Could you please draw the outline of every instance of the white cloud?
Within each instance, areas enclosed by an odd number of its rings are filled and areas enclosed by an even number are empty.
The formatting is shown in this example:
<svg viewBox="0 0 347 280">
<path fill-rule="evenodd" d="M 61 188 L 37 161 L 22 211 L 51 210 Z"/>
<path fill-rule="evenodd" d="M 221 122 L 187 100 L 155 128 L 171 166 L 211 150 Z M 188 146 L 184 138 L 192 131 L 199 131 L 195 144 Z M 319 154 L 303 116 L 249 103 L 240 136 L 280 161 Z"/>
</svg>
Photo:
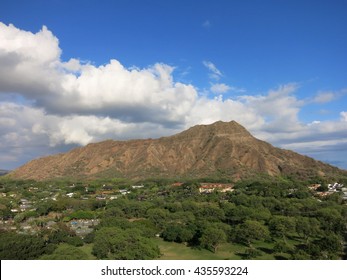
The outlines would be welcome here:
<svg viewBox="0 0 347 280">
<path fill-rule="evenodd" d="M 194 103 L 197 96 L 197 91 L 193 86 L 180 83 L 173 82 L 172 75 L 173 68 L 164 64 L 156 64 L 150 68 L 139 70 L 135 69 L 131 70 L 125 69 L 117 60 L 113 60 L 108 64 L 100 67 L 90 66 L 85 66 L 78 77 L 71 75 L 66 76 L 62 85 L 64 94 L 57 101 L 56 98 L 52 104 L 47 104 L 53 111 L 64 112 L 72 112 L 82 114 L 95 114 L 112 117 L 137 122 L 149 121 L 161 123 L 182 122 L 184 117 L 188 112 L 190 106 Z M 72 102 L 65 102 L 70 99 Z"/>
<path fill-rule="evenodd" d="M 332 92 L 321 92 L 319 93 L 314 97 L 313 102 L 318 103 L 327 103 L 334 100 L 336 97 L 336 95 Z"/>
<path fill-rule="evenodd" d="M 298 115 L 300 108 L 304 104 L 303 101 L 297 99 L 294 94 L 298 87 L 298 85 L 294 83 L 283 85 L 274 90 L 270 90 L 267 95 L 249 96 L 246 95 L 238 97 L 248 106 L 251 107 L 260 115 L 264 117 L 267 121 L 266 127 L 269 131 L 278 129 L 295 130 L 300 129 L 300 124 L 298 120 Z"/>
<path fill-rule="evenodd" d="M 231 89 L 231 87 L 223 83 L 215 83 L 217 84 L 213 84 L 210 89 L 212 93 L 218 94 L 222 93 L 226 93 L 227 92 Z"/>
<path fill-rule="evenodd" d="M 0 36 L 1 48 L 2 52 L 18 56 L 22 61 L 29 62 L 33 62 L 36 64 L 48 64 L 55 61 L 60 56 L 61 52 L 60 48 L 58 46 L 59 41 L 47 28 L 46 26 L 43 26 L 41 30 L 35 34 L 26 31 L 20 30 L 11 24 L 8 26 L 0 22 Z"/>
<path fill-rule="evenodd" d="M 343 89 L 336 91 L 321 91 L 316 94 L 312 99 L 311 101 L 314 103 L 322 104 L 331 102 L 332 101 L 336 100 L 346 95 L 347 93 L 347 88 L 343 88 Z"/>
<path fill-rule="evenodd" d="M 216 84 L 211 84 L 210 91 L 215 94 L 220 94 L 225 93 L 231 91 L 231 92 L 240 93 L 245 93 L 246 91 L 245 89 L 241 88 L 234 87 L 223 83 L 214 83 Z"/>
<path fill-rule="evenodd" d="M 218 80 L 224 75 L 221 72 L 212 62 L 208 61 L 203 61 L 203 64 L 210 72 L 209 76 L 211 79 Z"/>
<path fill-rule="evenodd" d="M 58 45 L 58 39 L 45 27 L 35 34 L 18 29 L 12 25 L 6 26 L 0 22 L 0 93 L 19 93 L 33 100 L 40 101 L 45 99 L 54 98 L 54 94 L 61 91 L 61 74 L 56 70 L 61 51 Z"/>
<path fill-rule="evenodd" d="M 82 66 L 80 61 L 77 59 L 71 58 L 68 62 L 62 63 L 63 69 L 67 70 L 68 71 L 75 72 L 73 73 L 80 72 L 82 70 Z"/>
<path fill-rule="evenodd" d="M 173 68 L 167 65 L 158 63 L 145 69 L 126 69 L 118 60 L 112 60 L 107 64 L 98 67 L 90 64 L 84 64 L 76 59 L 72 59 L 67 62 L 61 62 L 60 57 L 61 51 L 58 46 L 58 39 L 45 27 L 35 34 L 17 29 L 13 25 L 8 26 L 0 24 L 0 60 L 7 62 L 0 64 L 0 92 L 6 93 L 11 92 L 17 93 L 31 100 L 50 113 L 65 115 L 74 114 L 109 116 L 130 121 L 139 122 L 148 121 L 162 123 L 177 123 L 182 122 L 189 109 L 195 101 L 197 94 L 196 89 L 191 85 L 174 82 L 172 76 Z"/>
<path fill-rule="evenodd" d="M 340 113 L 341 119 L 342 121 L 347 122 L 347 112 L 344 111 Z"/>
</svg>

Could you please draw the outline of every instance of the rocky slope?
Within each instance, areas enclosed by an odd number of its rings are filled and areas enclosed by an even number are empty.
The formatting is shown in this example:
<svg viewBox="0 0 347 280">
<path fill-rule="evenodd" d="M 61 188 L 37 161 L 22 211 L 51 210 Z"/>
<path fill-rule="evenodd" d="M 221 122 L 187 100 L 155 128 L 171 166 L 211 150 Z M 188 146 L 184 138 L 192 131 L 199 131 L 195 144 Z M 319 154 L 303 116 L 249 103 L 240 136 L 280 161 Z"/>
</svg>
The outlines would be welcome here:
<svg viewBox="0 0 347 280">
<path fill-rule="evenodd" d="M 169 178 L 182 177 L 194 178 L 219 175 L 236 179 L 258 173 L 265 173 L 271 175 L 292 175 L 304 177 L 319 175 L 347 174 L 339 169 L 294 152 L 277 148 L 263 141 L 256 139 L 243 127 L 235 122 L 219 122 L 209 125 L 198 125 L 173 136 L 154 139 L 119 141 L 110 140 L 85 146 L 81 148 L 74 149 L 67 153 L 50 156 L 34 160 L 17 169 L 10 174 L 11 177 L 26 179 L 42 180 L 62 177 L 81 178 L 108 177 L 121 177 L 136 178 L 163 177 Z"/>
</svg>

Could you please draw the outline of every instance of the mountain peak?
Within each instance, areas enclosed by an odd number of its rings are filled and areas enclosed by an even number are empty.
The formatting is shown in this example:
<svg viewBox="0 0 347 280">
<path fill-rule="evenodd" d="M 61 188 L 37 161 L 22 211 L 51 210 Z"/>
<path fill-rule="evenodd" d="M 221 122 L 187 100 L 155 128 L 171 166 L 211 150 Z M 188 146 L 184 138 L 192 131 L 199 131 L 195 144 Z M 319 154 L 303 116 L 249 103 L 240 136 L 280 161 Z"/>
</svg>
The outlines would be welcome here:
<svg viewBox="0 0 347 280">
<path fill-rule="evenodd" d="M 236 138 L 253 137 L 244 127 L 235 121 L 225 122 L 221 121 L 217 121 L 217 122 L 210 124 L 197 125 L 190 128 L 189 129 L 178 134 L 178 136 L 198 137 L 209 136 L 225 136 L 231 138 Z"/>
<path fill-rule="evenodd" d="M 248 135 L 250 135 L 250 134 L 243 126 L 236 122 L 236 121 L 233 120 L 229 122 L 218 121 L 209 125 L 205 125 L 208 127 L 215 130 L 216 132 L 220 132 L 239 133 L 244 133 Z"/>
</svg>

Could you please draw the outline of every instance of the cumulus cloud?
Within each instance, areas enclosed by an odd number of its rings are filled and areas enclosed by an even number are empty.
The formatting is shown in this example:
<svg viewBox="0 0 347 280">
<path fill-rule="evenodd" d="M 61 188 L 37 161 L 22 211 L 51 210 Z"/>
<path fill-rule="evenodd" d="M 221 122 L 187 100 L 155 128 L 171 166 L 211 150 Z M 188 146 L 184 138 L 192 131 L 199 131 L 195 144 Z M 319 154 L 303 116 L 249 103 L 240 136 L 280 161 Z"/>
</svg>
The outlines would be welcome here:
<svg viewBox="0 0 347 280">
<path fill-rule="evenodd" d="M 99 66 L 73 58 L 62 62 L 59 41 L 45 26 L 37 34 L 21 30 L 13 26 L 0 23 L 0 98 L 0 156 L 0 165 L 15 166 L 35 157 L 65 150 L 74 146 L 109 139 L 147 138 L 171 135 L 196 124 L 207 124 L 220 120 L 228 121 L 235 120 L 243 125 L 257 137 L 283 147 L 301 149 L 312 147 L 323 150 L 328 147 L 346 145 L 341 139 L 347 139 L 347 112 L 341 112 L 339 120 L 314 122 L 310 124 L 300 122 L 299 113 L 306 102 L 297 98 L 296 92 L 300 85 L 295 83 L 285 84 L 258 95 L 247 95 L 245 91 L 217 81 L 224 75 L 211 61 L 204 61 L 203 65 L 209 69 L 211 79 L 215 81 L 209 90 L 217 95 L 212 99 L 200 93 L 194 85 L 177 82 L 173 77 L 174 68 L 160 62 L 142 69 L 125 67 L 117 60 L 111 59 L 109 63 Z M 228 91 L 244 93 L 236 98 L 223 98 L 222 94 Z M 316 96 L 316 102 L 327 102 L 331 96 L 321 93 Z M 6 99 L 10 94 L 19 98 Z"/>
<path fill-rule="evenodd" d="M 59 89 L 60 75 L 55 69 L 60 58 L 61 51 L 58 45 L 58 39 L 44 26 L 40 31 L 35 34 L 17 29 L 12 25 L 7 26 L 0 22 L 0 92 L 17 92 L 24 93 L 31 98 L 38 98 L 58 90 Z"/>
<path fill-rule="evenodd" d="M 65 115 L 74 114 L 109 116 L 130 121 L 139 122 L 148 121 L 162 123 L 177 123 L 182 122 L 190 107 L 194 103 L 197 96 L 196 89 L 191 85 L 174 82 L 172 76 L 173 68 L 167 65 L 158 63 L 145 69 L 126 69 L 118 60 L 112 60 L 107 64 L 98 67 L 90 64 L 82 64 L 78 59 L 72 59 L 67 62 L 61 62 L 60 57 L 61 51 L 58 46 L 58 39 L 45 27 L 35 34 L 17 29 L 12 25 L 7 26 L 1 23 L 0 28 L 0 61 L 5 63 L 1 63 L 0 72 L 0 92 L 6 93 L 10 92 L 20 94 L 36 103 L 37 106 L 44 108 L 49 113 Z"/>
<path fill-rule="evenodd" d="M 302 100 L 298 100 L 294 94 L 299 86 L 295 83 L 291 83 L 284 85 L 280 86 L 276 89 L 272 89 L 266 95 L 262 95 L 252 96 L 248 95 L 240 96 L 239 99 L 243 101 L 247 106 L 251 107 L 260 115 L 264 117 L 267 121 L 267 125 L 261 129 L 265 129 L 269 132 L 280 129 L 291 130 L 295 130 L 300 129 L 300 124 L 298 120 L 298 114 L 300 109 L 304 103 Z"/>
<path fill-rule="evenodd" d="M 244 125 L 249 129 L 255 128 L 263 124 L 264 120 L 261 116 L 257 115 L 255 110 L 242 102 L 238 100 L 234 100 L 230 99 L 223 100 L 222 96 L 218 96 L 213 99 L 210 99 L 205 97 L 201 97 L 191 109 L 190 113 L 187 117 L 186 128 L 198 124 L 209 124 L 219 120 L 226 121 L 234 120 Z"/>
<path fill-rule="evenodd" d="M 134 69 L 130 70 L 126 69 L 117 60 L 112 60 L 108 65 L 96 67 L 88 65 L 82 68 L 81 74 L 77 77 L 74 74 L 66 75 L 62 85 L 64 95 L 60 95 L 58 100 L 56 100 L 51 104 L 44 104 L 54 112 L 64 113 L 93 114 L 117 118 L 131 122 L 140 122 L 147 121 L 161 123 L 171 123 L 176 124 L 182 122 L 189 109 L 195 101 L 197 97 L 197 91 L 193 86 L 175 82 L 174 83 L 171 75 L 173 68 L 164 64 L 156 64 L 149 68 L 140 70 Z M 72 101 L 67 103 L 67 100 Z"/>
</svg>

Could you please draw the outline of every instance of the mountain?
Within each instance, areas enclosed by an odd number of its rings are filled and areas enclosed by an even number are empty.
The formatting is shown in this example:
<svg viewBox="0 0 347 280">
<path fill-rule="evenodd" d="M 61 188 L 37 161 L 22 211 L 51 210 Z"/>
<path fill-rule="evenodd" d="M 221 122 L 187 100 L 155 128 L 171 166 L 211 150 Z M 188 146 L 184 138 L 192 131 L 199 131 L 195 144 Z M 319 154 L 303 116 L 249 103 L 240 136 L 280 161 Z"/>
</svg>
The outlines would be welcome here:
<svg viewBox="0 0 347 280">
<path fill-rule="evenodd" d="M 277 148 L 252 136 L 244 127 L 234 121 L 228 122 L 219 121 L 210 125 L 198 125 L 173 136 L 154 139 L 119 141 L 109 140 L 74 149 L 66 153 L 36 159 L 11 172 L 10 176 L 16 178 L 41 180 L 64 177 L 84 179 L 89 178 L 99 178 L 124 177 L 138 179 L 158 177 L 163 178 L 198 178 L 212 176 L 221 176 L 236 179 L 260 173 L 265 173 L 272 176 L 279 175 L 292 175 L 306 178 L 314 176 L 333 176 L 337 174 L 346 174 L 347 172 L 337 168 L 291 151 Z"/>
<path fill-rule="evenodd" d="M 3 176 L 9 173 L 11 171 L 0 169 L 0 176 Z"/>
</svg>

